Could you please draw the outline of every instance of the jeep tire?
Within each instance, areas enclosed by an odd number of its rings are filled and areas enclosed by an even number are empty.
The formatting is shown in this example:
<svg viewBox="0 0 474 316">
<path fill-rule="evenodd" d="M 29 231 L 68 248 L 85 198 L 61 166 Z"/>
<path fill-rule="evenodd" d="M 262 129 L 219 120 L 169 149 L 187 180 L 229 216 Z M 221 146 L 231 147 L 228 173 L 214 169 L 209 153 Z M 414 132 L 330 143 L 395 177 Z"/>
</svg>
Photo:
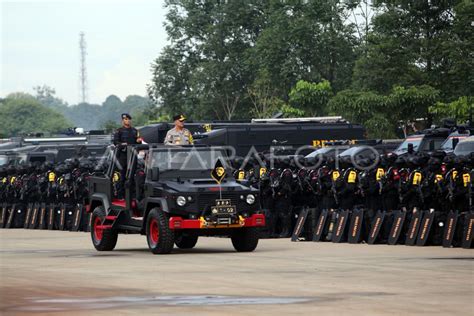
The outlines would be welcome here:
<svg viewBox="0 0 474 316">
<path fill-rule="evenodd" d="M 190 249 L 194 248 L 197 243 L 198 239 L 198 235 L 193 234 L 189 234 L 181 232 L 177 232 L 175 235 L 175 244 L 178 248 L 183 249 Z"/>
<path fill-rule="evenodd" d="M 259 238 L 259 232 L 258 228 L 254 227 L 245 228 L 237 229 L 231 237 L 232 243 L 236 251 L 241 252 L 250 252 L 255 250 L 258 244 Z"/>
<path fill-rule="evenodd" d="M 118 233 L 111 229 L 106 229 L 98 228 L 98 226 L 102 225 L 106 215 L 104 208 L 101 206 L 97 206 L 94 210 L 92 214 L 91 223 L 91 236 L 94 247 L 99 251 L 110 251 L 114 249 L 116 245 L 118 237 Z"/>
<path fill-rule="evenodd" d="M 174 244 L 174 233 L 169 227 L 169 220 L 168 215 L 158 208 L 153 208 L 149 213 L 147 217 L 146 224 L 146 235 L 149 248 L 153 254 L 167 254 L 171 252 L 173 248 Z"/>
</svg>

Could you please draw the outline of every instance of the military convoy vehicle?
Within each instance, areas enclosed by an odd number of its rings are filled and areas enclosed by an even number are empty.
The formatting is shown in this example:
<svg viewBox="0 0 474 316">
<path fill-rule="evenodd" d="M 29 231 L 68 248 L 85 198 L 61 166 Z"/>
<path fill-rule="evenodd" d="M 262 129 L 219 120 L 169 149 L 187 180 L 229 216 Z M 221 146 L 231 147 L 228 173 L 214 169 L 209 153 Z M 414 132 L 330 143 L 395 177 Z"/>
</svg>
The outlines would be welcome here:
<svg viewBox="0 0 474 316">
<path fill-rule="evenodd" d="M 40 163 L 49 162 L 54 164 L 62 162 L 69 158 L 92 157 L 101 157 L 111 142 L 111 135 L 97 134 L 89 134 L 89 135 L 58 137 L 13 137 L 0 144 L 0 166 L 9 165 L 16 165 L 26 163 Z"/>
<path fill-rule="evenodd" d="M 458 143 L 453 152 L 456 156 L 468 156 L 474 153 L 474 136 L 470 136 L 463 139 Z"/>
<path fill-rule="evenodd" d="M 41 164 L 47 162 L 54 164 L 60 163 L 70 158 L 91 157 L 100 158 L 105 153 L 107 146 L 104 144 L 89 144 L 85 145 L 71 144 L 53 144 L 49 145 L 31 145 L 0 151 L 0 166 L 8 165 L 31 164 L 37 163 Z"/>
<path fill-rule="evenodd" d="M 340 116 L 334 117 L 294 118 L 256 119 L 246 121 L 210 122 L 186 123 L 185 127 L 191 131 L 196 144 L 212 146 L 228 146 L 234 148 L 237 156 L 245 157 L 253 147 L 258 152 L 268 151 L 270 147 L 283 145 L 287 147 L 297 148 L 303 146 L 321 147 L 327 142 L 338 140 L 348 140 L 365 139 L 365 130 L 363 126 L 349 123 Z M 141 128 L 140 132 L 145 141 L 149 143 L 162 143 L 167 131 L 174 126 L 167 123 L 161 123 Z"/>
<path fill-rule="evenodd" d="M 162 254 L 170 253 L 174 246 L 185 249 L 193 248 L 200 236 L 224 236 L 230 238 L 235 249 L 241 252 L 253 251 L 257 246 L 259 238 L 259 227 L 265 226 L 265 218 L 259 207 L 259 191 L 238 182 L 232 177 L 225 151 L 218 147 L 147 145 L 136 145 L 127 147 L 127 162 L 125 178 L 119 180 L 121 167 L 116 154 L 125 154 L 120 147 L 116 147 L 106 159 L 108 167 L 104 173 L 92 176 L 89 181 L 90 203 L 87 209 L 91 215 L 91 236 L 94 247 L 99 251 L 109 251 L 115 248 L 119 234 L 145 234 L 151 253 Z M 124 193 L 123 198 L 113 190 L 118 181 L 123 183 Z"/>
</svg>

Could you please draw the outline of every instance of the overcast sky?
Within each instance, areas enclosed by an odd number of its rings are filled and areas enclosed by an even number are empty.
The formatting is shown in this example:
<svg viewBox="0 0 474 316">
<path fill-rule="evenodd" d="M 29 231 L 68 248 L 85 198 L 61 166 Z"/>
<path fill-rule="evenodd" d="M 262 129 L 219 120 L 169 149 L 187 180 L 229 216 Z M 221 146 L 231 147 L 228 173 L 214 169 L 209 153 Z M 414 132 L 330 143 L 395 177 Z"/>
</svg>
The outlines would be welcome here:
<svg viewBox="0 0 474 316">
<path fill-rule="evenodd" d="M 71 104 L 76 104 L 80 101 L 79 84 L 80 55 L 79 50 L 79 32 L 84 31 L 87 47 L 86 63 L 88 74 L 88 102 L 101 104 L 109 94 L 114 94 L 122 98 L 131 94 L 146 95 L 146 84 L 150 82 L 151 76 L 150 65 L 167 43 L 166 33 L 163 25 L 166 11 L 161 0 L 71 0 L 38 0 L 22 1 L 0 0 L 1 5 L 0 88 L 0 97 L 5 97 L 8 93 L 20 91 L 34 93 L 32 87 L 45 84 L 56 89 L 56 95 Z"/>
</svg>

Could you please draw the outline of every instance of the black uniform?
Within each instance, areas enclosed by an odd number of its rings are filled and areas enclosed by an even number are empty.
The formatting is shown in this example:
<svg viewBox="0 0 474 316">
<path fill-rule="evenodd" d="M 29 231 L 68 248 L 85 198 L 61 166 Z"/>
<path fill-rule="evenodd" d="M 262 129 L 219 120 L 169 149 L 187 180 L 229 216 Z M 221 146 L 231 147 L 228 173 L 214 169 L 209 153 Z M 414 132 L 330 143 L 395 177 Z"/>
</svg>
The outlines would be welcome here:
<svg viewBox="0 0 474 316">
<path fill-rule="evenodd" d="M 114 143 L 116 146 L 122 144 L 122 143 L 131 144 L 138 144 L 137 140 L 140 136 L 138 131 L 136 128 L 132 127 L 126 128 L 127 127 L 122 127 L 117 129 L 114 135 Z"/>
<path fill-rule="evenodd" d="M 128 127 L 119 127 L 114 134 L 114 145 L 118 146 L 125 143 L 128 145 L 138 144 L 138 138 L 140 137 L 139 132 L 136 128 L 132 127 L 126 128 Z M 119 196 L 123 194 L 126 172 L 127 168 L 127 149 L 125 145 L 123 148 L 119 148 L 117 152 L 117 159 L 120 165 L 119 169 L 120 171 L 120 182 L 121 186 L 119 189 Z"/>
</svg>

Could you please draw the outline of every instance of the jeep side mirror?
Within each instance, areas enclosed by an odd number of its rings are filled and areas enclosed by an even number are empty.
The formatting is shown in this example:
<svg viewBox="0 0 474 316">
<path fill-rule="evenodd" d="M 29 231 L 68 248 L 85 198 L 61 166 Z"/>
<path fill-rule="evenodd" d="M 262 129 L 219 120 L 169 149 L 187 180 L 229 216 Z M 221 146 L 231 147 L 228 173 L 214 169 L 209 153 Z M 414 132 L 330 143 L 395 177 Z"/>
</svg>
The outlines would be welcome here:
<svg viewBox="0 0 474 316">
<path fill-rule="evenodd" d="M 151 180 L 154 181 L 159 181 L 159 168 L 157 167 L 152 167 L 151 170 Z"/>
</svg>

